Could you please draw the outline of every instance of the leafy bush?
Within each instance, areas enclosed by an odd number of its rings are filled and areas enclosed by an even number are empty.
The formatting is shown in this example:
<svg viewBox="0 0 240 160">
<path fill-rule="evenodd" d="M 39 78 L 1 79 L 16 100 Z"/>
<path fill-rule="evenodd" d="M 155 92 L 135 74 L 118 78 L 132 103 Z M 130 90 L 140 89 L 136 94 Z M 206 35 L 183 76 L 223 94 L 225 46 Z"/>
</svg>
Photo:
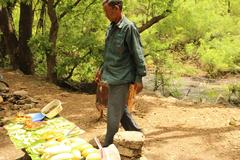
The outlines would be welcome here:
<svg viewBox="0 0 240 160">
<path fill-rule="evenodd" d="M 160 62 L 154 63 L 157 65 L 164 63 L 164 66 L 169 69 L 175 69 L 176 72 L 180 72 L 183 74 L 187 71 L 182 68 L 187 68 L 190 66 L 184 67 L 179 67 L 184 64 L 191 61 L 197 65 L 192 65 L 193 75 L 198 69 L 199 68 L 194 69 L 193 67 L 200 67 L 200 69 L 205 70 L 211 76 L 217 76 L 227 72 L 235 73 L 240 71 L 240 50 L 239 46 L 240 42 L 240 13 L 236 6 L 240 6 L 240 1 L 234 0 L 230 1 L 230 5 L 225 1 L 218 0 L 213 2 L 208 0 L 198 1 L 189 0 L 179 3 L 182 1 L 176 1 L 176 10 L 161 22 L 146 33 L 144 33 L 144 40 L 146 44 L 146 52 L 151 53 L 154 59 Z"/>
<path fill-rule="evenodd" d="M 33 36 L 29 42 L 30 43 L 28 43 L 34 56 L 35 68 L 35 73 L 39 75 L 46 75 L 47 71 L 45 70 L 47 69 L 46 54 L 49 54 L 50 50 L 50 44 L 48 40 L 48 35 L 46 34 L 40 35 L 42 34 L 38 34 L 34 36 Z"/>
</svg>

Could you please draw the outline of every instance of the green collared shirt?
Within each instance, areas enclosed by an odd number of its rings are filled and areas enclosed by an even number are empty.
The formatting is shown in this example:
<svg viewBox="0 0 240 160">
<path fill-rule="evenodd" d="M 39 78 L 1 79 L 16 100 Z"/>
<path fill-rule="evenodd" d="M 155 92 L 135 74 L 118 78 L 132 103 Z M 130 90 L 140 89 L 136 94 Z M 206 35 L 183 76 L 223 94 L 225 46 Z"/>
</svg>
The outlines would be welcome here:
<svg viewBox="0 0 240 160">
<path fill-rule="evenodd" d="M 123 17 L 121 21 L 117 24 L 111 23 L 107 31 L 106 36 L 104 59 L 102 78 L 102 80 L 107 82 L 108 84 L 113 85 L 125 84 L 127 83 L 142 82 L 142 77 L 146 75 L 146 70 L 142 45 L 140 40 L 140 36 L 138 31 L 134 24 L 125 17 Z"/>
</svg>

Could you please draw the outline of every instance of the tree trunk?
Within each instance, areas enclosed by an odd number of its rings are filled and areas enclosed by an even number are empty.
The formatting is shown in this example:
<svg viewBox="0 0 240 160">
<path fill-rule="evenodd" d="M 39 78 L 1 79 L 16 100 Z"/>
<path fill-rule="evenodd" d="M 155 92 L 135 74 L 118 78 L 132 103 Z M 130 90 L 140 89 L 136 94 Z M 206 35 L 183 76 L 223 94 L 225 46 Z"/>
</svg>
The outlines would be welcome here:
<svg viewBox="0 0 240 160">
<path fill-rule="evenodd" d="M 48 81 L 55 83 L 57 83 L 57 76 L 56 65 L 57 61 L 56 59 L 57 55 L 56 50 L 56 45 L 57 37 L 59 26 L 59 20 L 61 20 L 69 11 L 70 10 L 77 6 L 81 1 L 82 0 L 76 0 L 74 4 L 70 6 L 69 5 L 69 9 L 62 12 L 58 18 L 56 11 L 56 5 L 60 2 L 59 0 L 55 3 L 54 4 L 54 0 L 50 0 L 46 1 L 43 1 L 47 3 L 48 13 L 49 19 L 50 17 L 51 25 L 49 37 L 49 41 L 51 44 L 50 52 L 48 53 L 47 54 L 47 77 Z"/>
<path fill-rule="evenodd" d="M 27 4 L 25 2 L 21 2 L 20 5 L 20 12 L 19 31 L 19 59 L 18 57 L 19 69 L 25 74 L 33 74 L 34 72 L 34 68 L 33 55 L 29 47 L 28 42 L 32 36 L 32 27 L 33 19 L 32 4 L 31 2 Z"/>
<path fill-rule="evenodd" d="M 42 2 L 41 10 L 40 15 L 37 26 L 36 31 L 37 34 L 39 30 L 40 32 L 40 29 L 43 35 L 44 33 L 44 28 L 45 30 L 44 26 L 45 27 L 44 21 L 44 17 L 46 12 L 46 3 L 44 2 Z"/>
<path fill-rule="evenodd" d="M 13 28 L 11 16 L 7 8 L 6 7 L 2 7 L 1 9 L 0 7 L 0 30 L 2 31 L 3 35 L 4 43 L 6 48 L 6 52 L 9 56 L 10 58 L 10 62 L 14 70 L 18 68 L 17 58 L 18 45 L 18 41 L 15 32 Z"/>
<path fill-rule="evenodd" d="M 59 26 L 58 20 L 55 8 L 54 7 L 54 0 L 49 0 L 47 1 L 48 9 L 48 13 L 51 23 L 50 33 L 49 36 L 49 40 L 51 44 L 51 48 L 49 53 L 47 53 L 47 79 L 51 82 L 56 83 L 57 81 L 56 63 L 56 45 L 57 37 Z"/>
<path fill-rule="evenodd" d="M 4 38 L 3 35 L 0 35 L 0 67 L 4 67 L 6 54 L 6 46 L 4 42 Z"/>
<path fill-rule="evenodd" d="M 5 57 L 6 55 L 6 46 L 4 42 L 4 38 L 3 35 L 0 35 L 0 57 L 1 59 Z"/>
</svg>

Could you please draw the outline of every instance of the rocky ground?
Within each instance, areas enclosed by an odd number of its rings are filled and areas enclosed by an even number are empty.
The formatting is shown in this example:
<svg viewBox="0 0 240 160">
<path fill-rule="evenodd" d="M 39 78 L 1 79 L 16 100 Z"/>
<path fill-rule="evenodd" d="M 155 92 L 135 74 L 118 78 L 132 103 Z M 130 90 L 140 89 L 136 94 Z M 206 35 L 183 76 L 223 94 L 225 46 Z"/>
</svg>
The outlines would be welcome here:
<svg viewBox="0 0 240 160">
<path fill-rule="evenodd" d="M 229 105 L 211 104 L 178 100 L 174 98 L 165 98 L 156 93 L 146 90 L 137 96 L 137 103 L 133 115 L 136 120 L 143 129 L 145 135 L 144 152 L 145 157 L 149 160 L 240 160 L 240 127 L 237 122 L 240 118 L 240 109 Z M 16 91 L 23 90 L 27 92 L 28 96 L 39 102 L 33 108 L 26 108 L 21 111 L 26 112 L 34 112 L 38 111 L 46 104 L 55 98 L 60 99 L 63 103 L 63 110 L 60 115 L 73 122 L 86 131 L 82 136 L 85 140 L 90 140 L 94 137 L 104 133 L 106 126 L 105 120 L 97 121 L 99 114 L 95 106 L 95 95 L 90 95 L 82 93 L 72 92 L 67 92 L 56 86 L 45 81 L 44 79 L 32 76 L 25 76 L 20 73 L 6 70 L 0 70 L 6 80 L 10 85 L 10 93 Z M 3 128 L 0 128 L 0 160 L 14 160 L 23 156 L 23 151 L 16 150 Z M 16 114 L 16 110 L 10 109 L 8 105 L 0 104 L 4 110 L 0 111 L 2 115 L 10 116 Z M 234 118 L 236 123 L 228 124 Z"/>
</svg>

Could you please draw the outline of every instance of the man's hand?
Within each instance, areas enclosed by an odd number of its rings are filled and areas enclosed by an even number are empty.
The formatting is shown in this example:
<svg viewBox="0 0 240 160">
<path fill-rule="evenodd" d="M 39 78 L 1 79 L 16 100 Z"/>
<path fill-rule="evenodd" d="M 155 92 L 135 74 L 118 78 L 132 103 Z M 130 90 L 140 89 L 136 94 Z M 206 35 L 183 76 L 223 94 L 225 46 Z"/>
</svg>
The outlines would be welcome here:
<svg viewBox="0 0 240 160">
<path fill-rule="evenodd" d="M 143 83 L 141 82 L 135 82 L 134 85 L 135 91 L 136 89 L 136 94 L 140 93 L 142 91 L 143 87 Z"/>
</svg>

